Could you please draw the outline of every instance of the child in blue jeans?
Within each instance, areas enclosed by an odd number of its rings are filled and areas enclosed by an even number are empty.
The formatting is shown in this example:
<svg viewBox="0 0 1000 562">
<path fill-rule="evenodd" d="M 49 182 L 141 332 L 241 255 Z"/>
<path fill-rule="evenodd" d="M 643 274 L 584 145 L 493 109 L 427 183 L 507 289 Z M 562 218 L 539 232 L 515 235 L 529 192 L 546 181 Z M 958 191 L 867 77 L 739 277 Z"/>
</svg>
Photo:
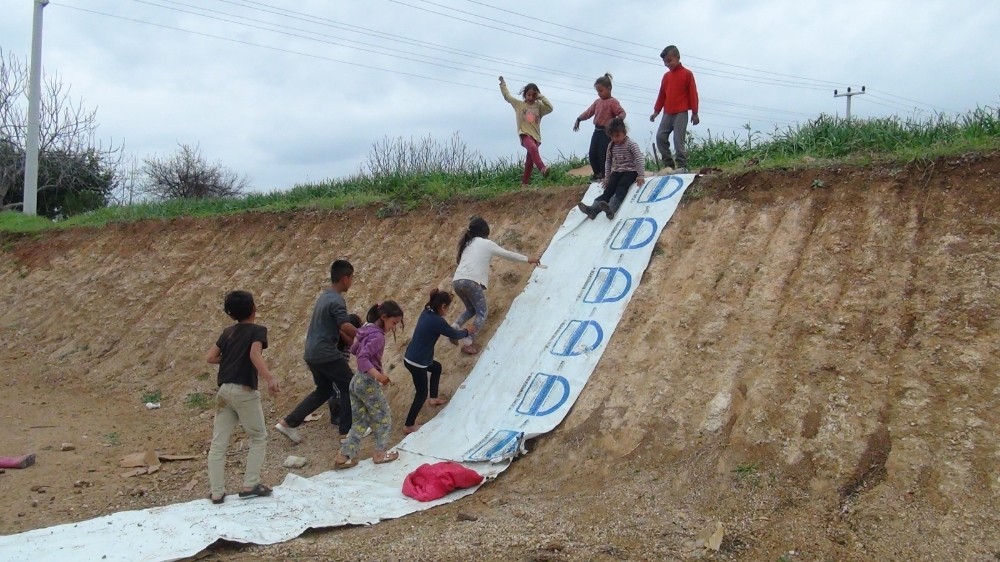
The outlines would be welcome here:
<svg viewBox="0 0 1000 562">
<path fill-rule="evenodd" d="M 269 496 L 273 490 L 260 482 L 260 471 L 264 461 L 267 435 L 258 387 L 258 376 L 264 379 L 271 394 L 280 393 L 279 383 L 269 370 L 261 351 L 267 347 L 267 327 L 255 324 L 256 310 L 253 296 L 245 291 L 232 291 L 225 296 L 224 310 L 237 323 L 225 329 L 206 356 L 208 363 L 220 365 L 217 380 L 219 388 L 216 398 L 216 414 L 214 419 L 213 436 L 208 456 L 208 469 L 211 492 L 209 499 L 216 504 L 224 503 L 225 496 L 225 458 L 231 435 L 237 423 L 242 425 L 250 440 L 242 490 L 238 496 L 242 498 Z"/>
</svg>

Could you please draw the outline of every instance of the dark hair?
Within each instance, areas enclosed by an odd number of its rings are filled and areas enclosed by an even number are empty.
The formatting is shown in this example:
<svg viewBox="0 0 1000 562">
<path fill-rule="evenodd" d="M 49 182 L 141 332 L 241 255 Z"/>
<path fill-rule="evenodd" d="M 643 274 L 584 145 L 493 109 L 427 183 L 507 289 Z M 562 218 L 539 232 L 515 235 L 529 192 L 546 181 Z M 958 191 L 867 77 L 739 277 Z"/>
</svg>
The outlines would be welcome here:
<svg viewBox="0 0 1000 562">
<path fill-rule="evenodd" d="M 612 75 L 609 73 L 605 73 L 604 75 L 596 79 L 594 86 L 601 85 L 611 90 L 612 88 Z"/>
<path fill-rule="evenodd" d="M 346 260 L 338 259 L 333 262 L 330 269 L 330 274 L 331 282 L 335 284 L 339 282 L 342 278 L 352 276 L 354 272 L 353 264 Z"/>
<path fill-rule="evenodd" d="M 237 322 L 241 322 L 252 316 L 255 310 L 255 305 L 253 295 L 246 291 L 236 290 L 226 294 L 224 301 L 224 312 Z"/>
<path fill-rule="evenodd" d="M 430 291 L 429 301 L 425 305 L 425 310 L 430 310 L 440 315 L 442 306 L 450 305 L 452 301 L 452 295 L 446 291 L 441 291 L 435 288 Z"/>
<path fill-rule="evenodd" d="M 354 313 L 348 315 L 348 322 L 356 328 L 359 328 L 364 324 L 360 316 Z"/>
<path fill-rule="evenodd" d="M 611 120 L 606 127 L 606 132 L 609 136 L 613 133 L 620 132 L 627 133 L 627 127 L 623 118 L 617 117 Z"/>
<path fill-rule="evenodd" d="M 376 323 L 380 320 L 382 316 L 391 317 L 403 317 L 403 312 L 400 306 L 395 301 L 387 300 L 380 304 L 373 305 L 367 312 L 367 322 L 372 323 Z"/>
<path fill-rule="evenodd" d="M 465 249 L 472 240 L 477 237 L 488 238 L 490 233 L 490 228 L 487 222 L 482 218 L 478 216 L 474 216 L 470 218 L 469 226 L 458 243 L 458 249 L 456 263 L 460 263 L 462 255 Z"/>
<path fill-rule="evenodd" d="M 527 91 L 533 90 L 540 95 L 540 91 L 538 87 L 535 83 L 529 83 L 521 89 L 519 93 L 523 96 Z"/>
<path fill-rule="evenodd" d="M 661 53 L 660 56 L 661 59 L 671 54 L 679 58 L 680 56 L 679 49 L 674 45 L 670 45 L 665 47 Z"/>
</svg>

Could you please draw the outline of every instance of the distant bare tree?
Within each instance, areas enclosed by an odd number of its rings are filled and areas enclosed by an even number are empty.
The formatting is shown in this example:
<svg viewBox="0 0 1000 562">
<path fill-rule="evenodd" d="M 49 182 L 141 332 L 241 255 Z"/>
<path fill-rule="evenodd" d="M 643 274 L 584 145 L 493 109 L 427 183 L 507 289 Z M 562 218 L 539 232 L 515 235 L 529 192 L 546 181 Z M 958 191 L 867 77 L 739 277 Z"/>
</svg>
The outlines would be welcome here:
<svg viewBox="0 0 1000 562">
<path fill-rule="evenodd" d="M 122 156 L 122 147 L 104 147 L 94 139 L 97 127 L 96 110 L 85 110 L 81 102 L 70 99 L 70 89 L 57 77 L 45 77 L 40 99 L 38 210 L 48 216 L 72 214 L 104 206 L 109 192 L 116 187 L 119 178 L 118 169 Z M 28 64 L 11 54 L 5 54 L 0 48 L 0 208 L 20 207 L 22 200 L 26 152 L 28 89 Z"/>
<path fill-rule="evenodd" d="M 185 144 L 179 144 L 179 151 L 170 157 L 161 159 L 153 157 L 145 159 L 142 171 L 145 177 L 144 192 L 151 196 L 159 199 L 204 198 L 232 197 L 241 195 L 249 184 L 249 180 L 223 167 L 220 163 L 209 164 L 201 154 L 199 146 L 192 147 Z"/>
</svg>

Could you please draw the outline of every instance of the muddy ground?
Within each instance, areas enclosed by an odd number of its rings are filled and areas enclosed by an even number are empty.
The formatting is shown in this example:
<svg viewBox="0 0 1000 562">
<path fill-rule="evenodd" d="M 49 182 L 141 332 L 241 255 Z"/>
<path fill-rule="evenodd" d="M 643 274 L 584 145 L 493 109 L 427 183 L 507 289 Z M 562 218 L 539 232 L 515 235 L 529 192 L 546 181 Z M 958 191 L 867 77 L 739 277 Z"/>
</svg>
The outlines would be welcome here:
<svg viewBox="0 0 1000 562">
<path fill-rule="evenodd" d="M 660 239 L 646 274 L 590 383 L 561 427 L 530 444 L 532 452 L 474 495 L 446 506 L 368 527 L 317 530 L 273 547 L 217 544 L 205 553 L 207 560 L 771 560 L 1000 560 L 1000 396 L 997 305 L 1000 285 L 1000 155 L 993 153 L 898 165 L 760 172 L 704 177 L 692 187 Z M 264 397 L 265 413 L 272 424 L 312 388 L 301 354 L 309 312 L 335 258 L 348 257 L 358 269 L 347 302 L 358 313 L 377 300 L 394 297 L 414 319 L 432 286 L 449 286 L 457 238 L 472 213 L 488 218 L 498 243 L 529 254 L 541 251 L 584 189 L 571 187 L 523 192 L 488 201 L 454 201 L 400 214 L 379 207 L 142 223 L 0 239 L 0 378 L 5 432 L 0 433 L 0 456 L 36 451 L 37 465 L 0 474 L 0 533 L 9 534 L 125 510 L 203 498 L 207 491 L 204 462 L 212 415 L 196 397 L 213 392 L 214 370 L 202 356 L 228 321 L 220 307 L 224 292 L 238 287 L 254 292 L 272 344 L 265 356 L 284 386 L 284 394 Z M 325 418 L 304 427 L 306 442 L 297 446 L 271 431 L 264 479 L 277 485 L 287 472 L 280 464 L 289 453 L 308 457 L 307 477 L 332 466 L 334 432 Z M 495 260 L 489 296 L 488 338 L 526 282 L 531 269 Z M 395 418 L 400 423 L 412 392 L 399 358 L 410 336 L 406 329 L 388 342 L 385 362 L 400 382 L 389 392 Z M 126 454 L 150 448 L 198 458 L 166 463 L 154 474 L 124 478 L 117 462 Z M 443 343 L 444 393 L 455 390 L 475 361 Z M 237 434 L 230 458 L 230 489 L 237 487 L 246 445 Z M 724 530 L 719 551 L 703 547 L 718 521 Z M 149 411 L 142 402 L 159 392 L 162 408 Z"/>
</svg>

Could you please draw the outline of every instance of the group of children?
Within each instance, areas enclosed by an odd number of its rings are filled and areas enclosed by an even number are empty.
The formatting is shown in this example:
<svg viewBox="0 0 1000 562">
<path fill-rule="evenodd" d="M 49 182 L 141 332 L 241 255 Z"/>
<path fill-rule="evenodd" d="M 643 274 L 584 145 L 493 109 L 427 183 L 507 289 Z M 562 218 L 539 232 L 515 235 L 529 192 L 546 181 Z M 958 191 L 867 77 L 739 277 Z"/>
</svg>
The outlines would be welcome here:
<svg viewBox="0 0 1000 562">
<path fill-rule="evenodd" d="M 645 157 L 639 145 L 627 137 L 626 114 L 620 103 L 612 95 L 612 76 L 607 73 L 595 81 L 594 87 L 599 97 L 576 120 L 572 130 L 578 131 L 581 122 L 593 117 L 595 129 L 590 142 L 589 159 L 593 174 L 590 179 L 602 181 L 604 191 L 591 205 L 579 204 L 578 208 L 592 220 L 602 211 L 609 219 L 614 217 L 632 184 L 644 185 Z M 699 124 L 697 87 L 692 72 L 681 64 L 679 49 L 671 44 L 659 56 L 668 70 L 663 76 L 650 119 L 653 123 L 662 110 L 663 114 L 656 135 L 656 146 L 664 161 L 665 166 L 673 169 L 674 173 L 687 173 L 686 131 L 689 120 L 694 125 Z M 539 153 L 541 141 L 540 123 L 543 116 L 552 112 L 553 106 L 534 83 L 527 84 L 520 92 L 523 99 L 519 100 L 510 95 L 504 79 L 500 76 L 500 87 L 503 98 L 514 107 L 521 144 L 527 151 L 521 187 L 529 186 L 533 169 L 537 167 L 544 177 L 549 175 L 549 168 L 544 165 Z M 675 159 L 671 157 L 671 136 L 673 141 Z"/>
<path fill-rule="evenodd" d="M 364 325 L 357 316 L 349 314 L 344 294 L 353 286 L 354 266 L 346 260 L 335 260 L 330 269 L 330 287 L 321 293 L 314 305 L 306 337 L 304 357 L 316 387 L 292 411 L 276 422 L 275 429 L 297 444 L 304 440 L 298 428 L 307 416 L 326 403 L 330 408 L 331 422 L 338 427 L 340 448 L 333 465 L 334 470 L 356 466 L 362 438 L 373 433 L 375 441 L 372 463 L 383 464 L 398 460 L 398 452 L 388 450 L 392 421 L 391 409 L 383 391 L 391 382 L 382 365 L 386 334 L 403 324 L 404 313 L 400 305 L 391 299 L 369 308 Z M 245 291 L 232 291 L 225 296 L 224 311 L 237 323 L 225 329 L 206 356 L 209 363 L 219 365 L 216 413 L 208 461 L 211 502 L 221 504 L 225 499 L 224 457 L 233 431 L 239 422 L 251 440 L 240 498 L 269 496 L 273 490 L 259 480 L 264 460 L 267 434 L 257 381 L 262 378 L 273 395 L 281 388 L 261 355 L 267 347 L 267 328 L 256 323 L 256 306 L 252 295 Z M 473 340 L 486 322 L 488 312 L 485 295 L 488 283 L 490 261 L 493 256 L 538 265 L 541 261 L 505 249 L 489 239 L 490 227 L 482 217 L 473 217 L 459 241 L 453 289 L 466 308 L 452 325 L 445 319 L 453 299 L 451 293 L 432 288 L 402 361 L 413 379 L 414 397 L 403 428 L 404 434 L 418 431 L 417 416 L 425 403 L 440 407 L 448 401 L 438 394 L 442 365 L 434 359 L 435 344 L 442 335 L 468 355 L 480 352 Z M 349 355 L 355 357 L 357 369 L 350 368 Z"/>
<path fill-rule="evenodd" d="M 353 286 L 354 266 L 346 260 L 335 260 L 330 269 L 331 286 L 318 297 L 312 312 L 303 355 L 316 388 L 273 427 L 296 444 L 303 440 L 299 428 L 307 416 L 326 403 L 340 436 L 340 449 L 333 463 L 336 470 L 356 466 L 362 438 L 374 432 L 374 464 L 396 461 L 398 453 L 388 450 L 392 417 L 383 389 L 392 382 L 381 365 L 386 333 L 403 324 L 404 312 L 397 302 L 388 300 L 369 308 L 364 325 L 358 317 L 349 313 L 344 295 Z M 271 394 L 280 393 L 280 384 L 268 368 L 261 352 L 267 348 L 267 328 L 256 323 L 256 307 L 252 294 L 236 290 L 225 295 L 224 311 L 237 323 L 225 329 L 207 355 L 207 362 L 218 365 L 216 412 L 208 461 L 211 502 L 225 502 L 224 464 L 230 437 L 238 422 L 251 439 L 240 498 L 269 496 L 273 490 L 260 481 L 267 435 L 258 386 L 262 378 Z M 481 217 L 473 217 L 458 243 L 457 262 L 452 288 L 466 308 L 452 325 L 445 318 L 453 299 L 449 292 L 433 289 L 418 319 L 403 362 L 414 383 L 414 398 L 402 429 L 406 434 L 419 430 L 416 418 L 425 403 L 441 407 L 447 401 L 438 394 L 443 365 L 434 359 L 435 344 L 442 335 L 470 356 L 480 351 L 473 338 L 484 328 L 488 312 L 486 297 L 490 261 L 494 257 L 540 265 L 540 260 L 504 249 L 489 239 L 490 227 Z M 594 180 L 602 180 L 603 192 L 590 206 L 581 202 L 577 207 L 591 220 L 603 211 L 609 219 L 614 217 L 632 184 L 644 185 L 645 157 L 639 145 L 628 137 L 624 109 L 612 95 L 612 75 L 606 74 L 595 81 L 598 98 L 577 118 L 572 130 L 578 131 L 580 123 L 593 117 L 595 128 L 588 151 Z M 666 164 L 677 173 L 686 173 L 685 135 L 688 122 L 698 125 L 698 96 L 693 73 L 681 65 L 678 47 L 670 45 L 659 54 L 668 70 L 663 76 L 650 121 L 664 112 L 656 133 L 656 145 Z M 521 186 L 528 186 L 535 167 L 546 177 L 549 173 L 539 154 L 541 119 L 554 109 L 534 82 L 520 89 L 521 100 L 511 95 L 502 76 L 498 80 L 503 97 L 515 110 L 519 138 L 527 153 Z M 357 369 L 351 369 L 348 356 L 355 356 Z M 672 136 L 675 160 L 669 157 Z"/>
</svg>

